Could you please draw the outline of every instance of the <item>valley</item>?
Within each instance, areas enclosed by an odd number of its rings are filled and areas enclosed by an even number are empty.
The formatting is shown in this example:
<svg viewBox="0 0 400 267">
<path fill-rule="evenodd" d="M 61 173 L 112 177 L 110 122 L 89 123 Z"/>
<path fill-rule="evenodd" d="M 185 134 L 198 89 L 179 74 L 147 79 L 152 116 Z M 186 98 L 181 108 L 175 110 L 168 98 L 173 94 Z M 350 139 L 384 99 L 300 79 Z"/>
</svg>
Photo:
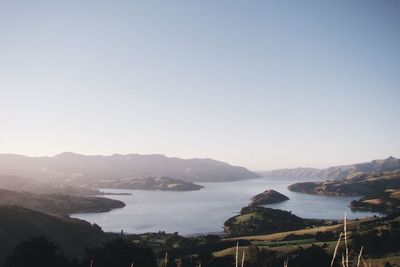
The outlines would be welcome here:
<svg viewBox="0 0 400 267">
<path fill-rule="evenodd" d="M 353 256 L 360 248 L 360 244 L 365 244 L 365 258 L 378 266 L 387 262 L 397 264 L 400 257 L 395 246 L 385 247 L 385 242 L 392 242 L 399 237 L 398 196 L 398 170 L 366 173 L 357 172 L 342 180 L 295 183 L 298 179 L 268 177 L 216 183 L 199 183 L 185 182 L 164 176 L 96 180 L 91 185 L 43 182 L 36 185 L 31 178 L 5 175 L 0 176 L 4 189 L 0 189 L 0 211 L 2 218 L 8 218 L 0 222 L 0 247 L 4 249 L 0 257 L 6 257 L 19 242 L 42 234 L 60 244 L 62 253 L 76 258 L 83 263 L 89 261 L 83 247 L 88 246 L 95 250 L 109 246 L 134 244 L 150 248 L 155 254 L 155 260 L 161 263 L 166 250 L 169 256 L 168 261 L 194 266 L 198 264 L 223 265 L 234 263 L 237 242 L 239 242 L 239 251 L 246 254 L 246 265 L 251 266 L 267 265 L 280 266 L 287 257 L 295 261 L 311 260 L 318 262 L 329 261 L 343 224 L 343 214 L 347 211 L 349 235 L 348 242 Z M 23 224 L 26 229 L 17 233 L 17 228 Z M 64 234 L 71 231 L 78 233 L 69 236 Z M 14 237 L 11 243 L 1 242 Z M 307 252 L 313 257 L 308 260 Z M 10 182 L 10 177 L 14 179 L 15 183 Z M 377 250 L 376 244 L 382 244 Z"/>
</svg>

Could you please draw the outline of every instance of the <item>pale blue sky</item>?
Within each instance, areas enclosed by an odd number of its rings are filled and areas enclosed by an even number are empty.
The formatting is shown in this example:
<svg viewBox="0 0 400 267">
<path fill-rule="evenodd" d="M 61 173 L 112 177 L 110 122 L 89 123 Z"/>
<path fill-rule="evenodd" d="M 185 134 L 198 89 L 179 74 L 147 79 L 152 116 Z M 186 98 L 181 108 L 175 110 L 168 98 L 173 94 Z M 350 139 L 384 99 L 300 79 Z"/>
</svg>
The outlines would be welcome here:
<svg viewBox="0 0 400 267">
<path fill-rule="evenodd" d="M 65 151 L 89 154 L 136 153 L 151 154 L 155 153 L 185 158 L 209 157 L 258 170 L 302 166 L 322 167 L 400 155 L 400 1 L 214 1 L 174 1 L 0 1 L 0 153 L 16 153 L 30 155 L 52 155 Z"/>
</svg>

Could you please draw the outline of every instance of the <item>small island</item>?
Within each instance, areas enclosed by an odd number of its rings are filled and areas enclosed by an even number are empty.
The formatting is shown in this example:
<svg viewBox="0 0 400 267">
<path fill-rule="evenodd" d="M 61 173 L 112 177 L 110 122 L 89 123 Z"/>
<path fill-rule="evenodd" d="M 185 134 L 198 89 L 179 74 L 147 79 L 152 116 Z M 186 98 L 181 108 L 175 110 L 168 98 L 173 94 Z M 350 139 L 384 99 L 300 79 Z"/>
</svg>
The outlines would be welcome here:
<svg viewBox="0 0 400 267">
<path fill-rule="evenodd" d="M 279 203 L 290 199 L 286 196 L 274 190 L 270 189 L 271 190 L 266 190 L 263 192 L 251 198 L 251 204 L 250 202 L 249 206 L 259 206 L 263 205 L 274 204 Z"/>
</svg>

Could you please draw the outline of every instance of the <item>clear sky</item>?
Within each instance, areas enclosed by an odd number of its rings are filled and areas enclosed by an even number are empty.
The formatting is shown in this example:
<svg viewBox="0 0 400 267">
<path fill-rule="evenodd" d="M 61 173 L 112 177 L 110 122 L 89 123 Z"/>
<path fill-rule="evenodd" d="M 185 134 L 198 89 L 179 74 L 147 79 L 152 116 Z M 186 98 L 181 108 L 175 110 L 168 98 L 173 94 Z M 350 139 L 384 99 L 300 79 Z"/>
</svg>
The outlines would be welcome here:
<svg viewBox="0 0 400 267">
<path fill-rule="evenodd" d="M 65 151 L 88 154 L 138 153 L 167 155 L 185 158 L 208 157 L 259 170 L 287 167 L 307 166 L 320 167 L 357 162 L 400 155 L 400 1 L 260 1 L 213 0 L 105 1 L 0 1 L 0 153 L 15 153 L 29 155 L 52 155 Z"/>
</svg>

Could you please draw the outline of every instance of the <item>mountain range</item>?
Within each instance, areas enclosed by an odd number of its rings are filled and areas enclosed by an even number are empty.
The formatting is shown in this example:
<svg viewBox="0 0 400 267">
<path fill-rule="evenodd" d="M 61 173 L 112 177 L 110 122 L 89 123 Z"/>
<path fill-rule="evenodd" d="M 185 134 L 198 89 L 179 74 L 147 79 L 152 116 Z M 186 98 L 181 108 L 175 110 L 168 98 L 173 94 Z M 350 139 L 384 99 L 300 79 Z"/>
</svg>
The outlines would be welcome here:
<svg viewBox="0 0 400 267">
<path fill-rule="evenodd" d="M 45 182 L 60 182 L 78 185 L 87 184 L 91 184 L 100 180 L 113 180 L 140 177 L 158 177 L 163 176 L 181 180 L 187 182 L 214 182 L 233 181 L 261 177 L 260 175 L 243 167 L 233 166 L 227 163 L 222 162 L 210 159 L 201 159 L 197 158 L 191 159 L 170 158 L 163 155 L 150 155 L 130 154 L 126 155 L 116 154 L 108 156 L 97 155 L 91 156 L 82 155 L 69 152 L 67 152 L 51 157 L 30 157 L 12 154 L 0 154 L 0 175 L 12 175 L 26 177 Z"/>
<path fill-rule="evenodd" d="M 343 180 L 354 175 L 358 173 L 385 172 L 400 170 L 400 159 L 393 157 L 389 157 L 385 159 L 375 160 L 368 162 L 354 164 L 350 165 L 338 166 L 330 167 L 325 169 L 307 168 L 281 169 L 263 172 L 259 172 L 263 177 L 286 178 L 294 178 L 298 180 L 298 181 L 303 180 Z"/>
</svg>

